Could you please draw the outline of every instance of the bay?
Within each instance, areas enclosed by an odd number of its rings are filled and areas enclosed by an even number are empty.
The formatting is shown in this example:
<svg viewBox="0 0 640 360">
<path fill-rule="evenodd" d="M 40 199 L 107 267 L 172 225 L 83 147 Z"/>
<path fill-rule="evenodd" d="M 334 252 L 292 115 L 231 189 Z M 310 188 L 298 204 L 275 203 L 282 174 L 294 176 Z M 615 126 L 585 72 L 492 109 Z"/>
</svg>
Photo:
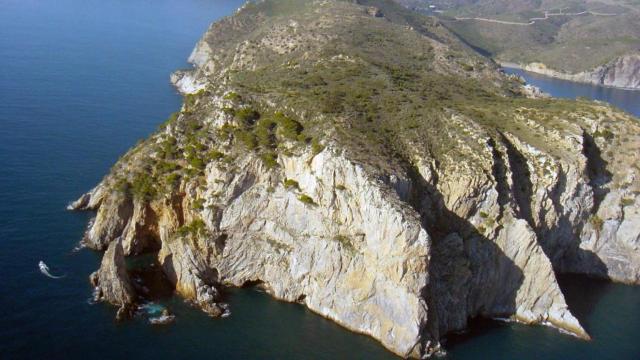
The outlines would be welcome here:
<svg viewBox="0 0 640 360">
<path fill-rule="evenodd" d="M 553 97 L 575 99 L 580 97 L 607 102 L 616 107 L 640 118 L 640 90 L 630 90 L 606 87 L 580 83 L 554 78 L 538 74 L 515 68 L 505 67 L 502 69 L 508 74 L 514 74 L 523 77 L 528 84 L 538 87 Z"/>
</svg>

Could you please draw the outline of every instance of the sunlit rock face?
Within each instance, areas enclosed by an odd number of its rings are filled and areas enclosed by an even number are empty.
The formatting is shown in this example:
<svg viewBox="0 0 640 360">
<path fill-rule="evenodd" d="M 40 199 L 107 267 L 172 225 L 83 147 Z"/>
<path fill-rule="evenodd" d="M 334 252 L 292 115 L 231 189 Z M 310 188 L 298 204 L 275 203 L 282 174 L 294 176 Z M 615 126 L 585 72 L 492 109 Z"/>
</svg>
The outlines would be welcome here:
<svg viewBox="0 0 640 360">
<path fill-rule="evenodd" d="M 630 54 L 619 57 L 604 65 L 598 67 L 589 71 L 580 72 L 575 74 L 562 73 L 548 68 L 544 64 L 538 63 L 531 63 L 524 66 L 523 68 L 528 71 L 534 72 L 553 77 L 567 80 L 603 86 L 627 89 L 640 89 L 640 54 Z"/>
<path fill-rule="evenodd" d="M 529 98 L 521 85 L 499 73 L 495 65 L 470 52 L 433 19 L 421 18 L 389 3 L 373 12 L 367 3 L 312 1 L 286 8 L 278 0 L 247 5 L 233 16 L 212 25 L 190 56 L 195 68 L 178 72 L 171 79 L 185 96 L 185 105 L 148 139 L 132 148 L 94 189 L 69 206 L 96 212 L 83 241 L 90 248 L 107 251 L 96 282 L 104 290 L 104 299 L 118 305 L 130 302 L 124 256 L 153 253 L 176 292 L 215 317 L 225 313 L 219 294 L 222 287 L 257 284 L 277 299 L 297 302 L 351 330 L 370 335 L 399 356 L 422 357 L 439 351 L 439 340 L 451 332 L 463 330 L 471 317 L 508 317 L 525 323 L 555 326 L 582 338 L 589 338 L 568 307 L 555 277 L 558 271 L 583 273 L 630 283 L 640 283 L 638 192 L 640 129 L 635 119 L 598 103 Z M 354 45 L 351 40 L 366 35 L 375 39 Z"/>
</svg>

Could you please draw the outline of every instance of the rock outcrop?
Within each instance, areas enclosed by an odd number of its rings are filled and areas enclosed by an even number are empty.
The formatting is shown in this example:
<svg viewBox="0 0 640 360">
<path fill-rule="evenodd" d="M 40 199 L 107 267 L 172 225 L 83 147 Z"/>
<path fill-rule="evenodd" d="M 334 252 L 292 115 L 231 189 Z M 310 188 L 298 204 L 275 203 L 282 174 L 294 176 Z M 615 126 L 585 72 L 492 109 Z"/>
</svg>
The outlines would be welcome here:
<svg viewBox="0 0 640 360">
<path fill-rule="evenodd" d="M 288 9 L 286 16 L 273 11 L 278 1 L 245 5 L 237 14 L 212 25 L 190 57 L 195 67 L 171 77 L 185 96 L 184 107 L 153 135 L 123 156 L 99 185 L 69 207 L 97 211 L 83 240 L 89 248 L 107 250 L 102 268 L 95 277 L 105 299 L 120 306 L 134 300 L 121 265 L 123 256 L 153 252 L 178 293 L 215 317 L 228 311 L 218 296 L 222 287 L 257 284 L 278 299 L 299 303 L 349 329 L 372 336 L 401 357 L 422 357 L 439 351 L 439 341 L 450 332 L 463 330 L 472 317 L 510 317 L 523 323 L 552 325 L 582 338 L 589 338 L 567 305 L 556 279 L 557 271 L 578 272 L 630 283 L 640 283 L 639 164 L 640 127 L 637 120 L 599 103 L 527 98 L 520 84 L 500 74 L 494 65 L 468 51 L 436 23 L 422 22 L 386 1 L 383 19 L 369 15 L 367 2 L 309 1 Z"/>
<path fill-rule="evenodd" d="M 105 253 L 99 270 L 90 275 L 90 283 L 95 287 L 95 300 L 108 302 L 119 307 L 116 319 L 121 320 L 130 317 L 135 309 L 136 296 L 135 291 L 131 283 L 127 272 L 123 248 L 119 240 L 114 240 L 109 245 Z"/>
<path fill-rule="evenodd" d="M 640 54 L 629 54 L 617 58 L 606 64 L 589 71 L 572 74 L 565 73 L 553 70 L 540 63 L 532 63 L 522 66 L 524 70 L 556 78 L 583 83 L 611 87 L 636 90 L 640 89 Z"/>
</svg>

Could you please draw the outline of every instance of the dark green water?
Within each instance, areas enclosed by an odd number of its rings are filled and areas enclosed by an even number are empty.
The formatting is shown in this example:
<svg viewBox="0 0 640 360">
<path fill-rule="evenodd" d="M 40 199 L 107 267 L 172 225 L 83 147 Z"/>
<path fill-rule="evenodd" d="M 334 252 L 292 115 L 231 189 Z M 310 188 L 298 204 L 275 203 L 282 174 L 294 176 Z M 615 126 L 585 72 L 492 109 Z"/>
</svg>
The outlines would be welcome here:
<svg viewBox="0 0 640 360">
<path fill-rule="evenodd" d="M 181 100 L 168 83 L 168 75 L 175 69 L 187 66 L 185 59 L 210 22 L 233 11 L 242 1 L 186 0 L 0 0 L 0 359 L 183 358 L 258 359 L 382 359 L 394 357 L 370 338 L 353 334 L 295 304 L 277 302 L 262 293 L 248 289 L 230 291 L 227 296 L 233 314 L 227 319 L 213 320 L 173 297 L 166 303 L 178 317 L 176 323 L 167 327 L 150 327 L 142 319 L 118 324 L 114 323 L 115 308 L 103 304 L 91 305 L 86 301 L 92 293 L 86 276 L 98 267 L 101 255 L 90 251 L 73 252 L 91 214 L 65 212 L 66 204 L 97 183 L 119 156 L 140 139 L 151 133 L 169 114 L 179 108 Z M 579 279 L 568 279 L 565 287 L 575 311 L 595 338 L 591 343 L 579 341 L 546 328 L 494 323 L 479 324 L 467 335 L 449 343 L 450 356 L 455 359 L 497 358 L 550 359 L 589 358 L 608 359 L 639 358 L 640 289 Z M 67 274 L 62 280 L 52 280 L 40 274 L 36 265 L 41 259 L 49 264 L 55 274 Z"/>
</svg>

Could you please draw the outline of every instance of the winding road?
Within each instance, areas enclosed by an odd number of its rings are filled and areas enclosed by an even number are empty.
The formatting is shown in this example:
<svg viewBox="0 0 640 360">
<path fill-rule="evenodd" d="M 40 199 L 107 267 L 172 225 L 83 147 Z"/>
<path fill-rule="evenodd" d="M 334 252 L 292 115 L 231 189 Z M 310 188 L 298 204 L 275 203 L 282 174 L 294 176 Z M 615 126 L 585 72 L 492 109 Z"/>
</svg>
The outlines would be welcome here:
<svg viewBox="0 0 640 360">
<path fill-rule="evenodd" d="M 548 11 L 544 11 L 544 17 L 538 17 L 530 18 L 528 22 L 515 22 L 492 19 L 477 17 L 457 17 L 453 18 L 457 21 L 471 20 L 488 22 L 500 24 L 522 26 L 529 26 L 533 25 L 538 21 L 546 20 L 552 17 L 557 16 L 567 16 L 572 17 L 585 15 L 602 16 L 616 16 L 620 14 L 602 13 L 591 11 L 584 11 L 576 13 L 564 13 L 561 11 L 557 13 L 551 13 Z"/>
</svg>

